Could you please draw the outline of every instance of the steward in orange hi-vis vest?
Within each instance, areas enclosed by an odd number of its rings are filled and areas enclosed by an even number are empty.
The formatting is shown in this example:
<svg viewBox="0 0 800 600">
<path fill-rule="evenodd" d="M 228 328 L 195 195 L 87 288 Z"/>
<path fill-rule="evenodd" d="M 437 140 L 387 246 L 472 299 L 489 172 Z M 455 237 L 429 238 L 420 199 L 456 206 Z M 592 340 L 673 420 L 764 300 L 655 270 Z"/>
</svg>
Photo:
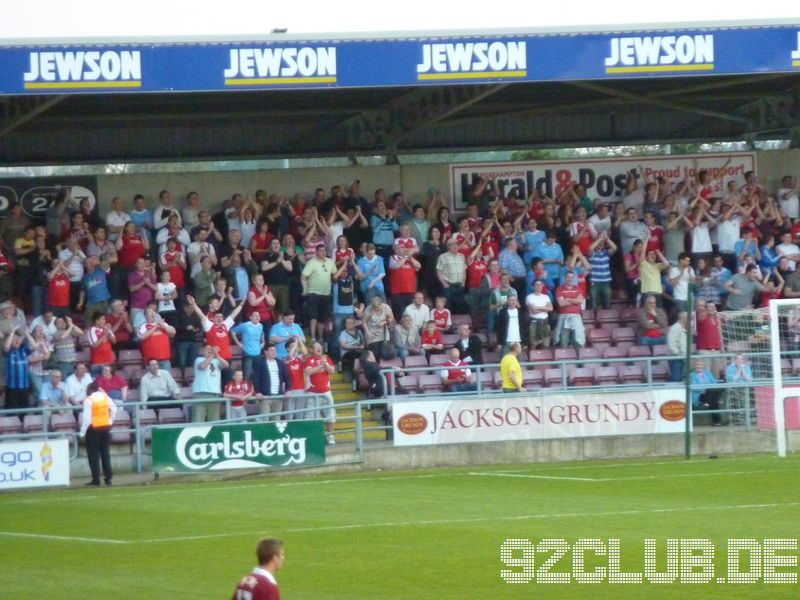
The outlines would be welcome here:
<svg viewBox="0 0 800 600">
<path fill-rule="evenodd" d="M 83 404 L 82 424 L 80 433 L 81 437 L 85 437 L 87 454 L 92 477 L 91 481 L 87 485 L 100 486 L 100 469 L 102 463 L 102 472 L 106 485 L 111 485 L 113 475 L 111 467 L 110 454 L 110 430 L 117 412 L 116 403 L 93 381 L 87 388 L 87 396 Z"/>
</svg>

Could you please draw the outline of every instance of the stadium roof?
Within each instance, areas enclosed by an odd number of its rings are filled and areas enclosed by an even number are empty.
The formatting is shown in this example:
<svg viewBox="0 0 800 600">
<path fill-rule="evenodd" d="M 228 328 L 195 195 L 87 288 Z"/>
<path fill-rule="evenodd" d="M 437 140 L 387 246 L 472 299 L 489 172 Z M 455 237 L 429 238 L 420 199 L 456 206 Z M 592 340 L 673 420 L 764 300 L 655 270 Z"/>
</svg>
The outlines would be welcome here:
<svg viewBox="0 0 800 600">
<path fill-rule="evenodd" d="M 14 40 L 0 42 L 0 154 L 6 164 L 35 164 L 331 156 L 594 145 L 789 138 L 800 146 L 800 24 L 780 21 L 559 29 L 316 35 L 272 34 L 260 37 L 144 39 Z"/>
</svg>

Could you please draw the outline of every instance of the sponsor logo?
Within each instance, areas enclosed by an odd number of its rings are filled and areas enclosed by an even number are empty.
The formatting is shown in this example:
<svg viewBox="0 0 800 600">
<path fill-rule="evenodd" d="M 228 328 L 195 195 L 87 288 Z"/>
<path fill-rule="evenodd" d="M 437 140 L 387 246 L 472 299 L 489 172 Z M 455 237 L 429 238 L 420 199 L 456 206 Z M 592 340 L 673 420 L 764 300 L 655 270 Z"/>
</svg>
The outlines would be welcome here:
<svg viewBox="0 0 800 600">
<path fill-rule="evenodd" d="M 663 72 L 709 71 L 714 69 L 714 37 L 711 33 L 704 35 L 657 36 L 647 37 L 611 37 L 609 56 L 605 58 L 605 74 L 615 74 Z"/>
<path fill-rule="evenodd" d="M 796 67 L 800 67 L 800 30 L 797 33 L 797 45 L 796 49 L 791 52 L 792 66 Z"/>
<path fill-rule="evenodd" d="M 684 419 L 686 415 L 686 408 L 684 402 L 677 400 L 670 400 L 661 405 L 659 409 L 659 414 L 664 420 L 671 421 L 680 421 Z"/>
<path fill-rule="evenodd" d="M 417 66 L 417 80 L 455 80 L 478 79 L 501 77 L 506 78 L 524 78 L 527 74 L 526 42 L 486 42 L 422 44 L 422 60 Z"/>
<path fill-rule="evenodd" d="M 176 455 L 182 465 L 193 470 L 218 470 L 232 468 L 261 467 L 271 464 L 286 466 L 293 464 L 303 464 L 306 460 L 306 438 L 293 438 L 288 435 L 274 439 L 255 440 L 252 430 L 246 429 L 242 432 L 224 431 L 218 436 L 213 436 L 220 441 L 207 440 L 213 427 L 191 427 L 182 430 L 178 437 L 176 445 Z M 237 433 L 237 439 L 232 438 L 232 433 Z"/>
<path fill-rule="evenodd" d="M 284 47 L 282 48 L 238 48 L 230 49 L 228 67 L 224 70 L 225 86 L 245 86 L 303 84 L 319 84 L 336 83 L 337 79 L 336 47 Z"/>
<path fill-rule="evenodd" d="M 407 435 L 417 435 L 423 432 L 427 427 L 428 423 L 426 417 L 418 413 L 409 413 L 399 418 L 397 424 L 398 430 Z"/>
<path fill-rule="evenodd" d="M 139 51 L 106 51 L 31 52 L 29 56 L 29 69 L 23 76 L 25 90 L 88 89 L 139 88 L 142 82 L 141 56 Z"/>
</svg>

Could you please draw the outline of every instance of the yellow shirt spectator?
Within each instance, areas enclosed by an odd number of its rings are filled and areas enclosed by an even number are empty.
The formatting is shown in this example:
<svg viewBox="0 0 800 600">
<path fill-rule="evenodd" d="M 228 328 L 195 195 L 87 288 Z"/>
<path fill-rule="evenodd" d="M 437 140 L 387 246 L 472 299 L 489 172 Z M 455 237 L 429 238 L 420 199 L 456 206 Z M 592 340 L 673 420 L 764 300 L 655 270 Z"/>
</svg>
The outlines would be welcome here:
<svg viewBox="0 0 800 600">
<path fill-rule="evenodd" d="M 510 391 L 518 391 L 518 385 L 513 382 L 510 376 L 513 374 L 515 379 L 521 386 L 522 380 L 522 371 L 518 359 L 513 353 L 509 352 L 502 359 L 500 363 L 500 369 L 502 380 L 502 389 Z"/>
</svg>

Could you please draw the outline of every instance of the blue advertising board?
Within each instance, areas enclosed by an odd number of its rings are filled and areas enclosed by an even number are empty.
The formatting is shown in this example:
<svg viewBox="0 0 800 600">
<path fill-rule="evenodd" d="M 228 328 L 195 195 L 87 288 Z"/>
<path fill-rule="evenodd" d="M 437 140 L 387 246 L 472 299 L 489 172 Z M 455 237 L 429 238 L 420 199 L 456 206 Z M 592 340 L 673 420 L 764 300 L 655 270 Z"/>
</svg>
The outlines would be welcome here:
<svg viewBox="0 0 800 600">
<path fill-rule="evenodd" d="M 721 75 L 800 71 L 800 24 L 766 26 L 579 33 L 551 33 L 473 36 L 447 36 L 383 39 L 178 43 L 0 46 L 0 94 L 44 94 L 222 91 L 247 89 L 354 88 L 472 83 L 594 80 L 639 77 L 668 77 L 694 75 Z"/>
</svg>

